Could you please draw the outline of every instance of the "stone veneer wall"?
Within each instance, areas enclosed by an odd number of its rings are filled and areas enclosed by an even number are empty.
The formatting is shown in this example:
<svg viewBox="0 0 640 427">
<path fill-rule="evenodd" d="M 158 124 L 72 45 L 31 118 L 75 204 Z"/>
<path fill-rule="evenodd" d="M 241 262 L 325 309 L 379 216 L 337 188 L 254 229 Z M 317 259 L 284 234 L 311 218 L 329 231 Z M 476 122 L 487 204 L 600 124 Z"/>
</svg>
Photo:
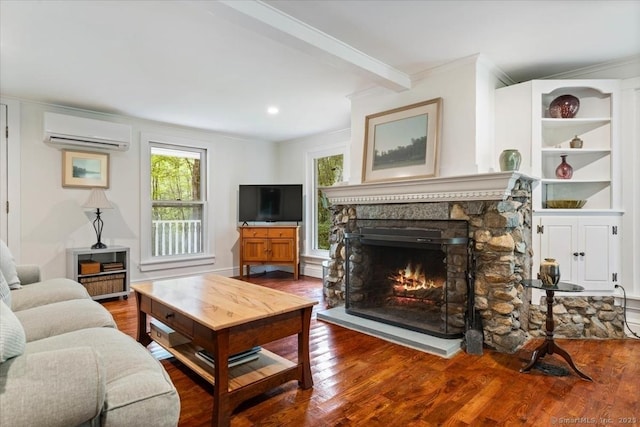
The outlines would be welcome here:
<svg viewBox="0 0 640 427">
<path fill-rule="evenodd" d="M 348 227 L 358 219 L 463 219 L 469 221 L 470 236 L 475 242 L 474 252 L 476 257 L 475 290 L 476 294 L 475 305 L 482 318 L 485 344 L 502 352 L 513 353 L 526 341 L 528 324 L 528 306 L 524 288 L 519 284 L 520 280 L 531 276 L 531 193 L 530 182 L 518 180 L 509 199 L 502 201 L 426 202 L 428 203 L 340 205 L 333 206 L 333 223 L 330 240 L 331 244 L 328 276 L 325 281 L 325 296 L 328 307 L 344 305 L 345 279 L 345 256 L 344 233 L 349 232 Z"/>
<path fill-rule="evenodd" d="M 561 338 L 625 338 L 623 306 L 615 306 L 615 300 L 613 296 L 567 297 L 559 297 L 555 296 L 553 308 L 555 326 L 554 335 Z M 529 332 L 533 337 L 545 337 L 545 322 L 547 309 L 546 302 L 546 297 L 542 297 L 539 305 L 531 305 L 530 310 Z"/>
</svg>

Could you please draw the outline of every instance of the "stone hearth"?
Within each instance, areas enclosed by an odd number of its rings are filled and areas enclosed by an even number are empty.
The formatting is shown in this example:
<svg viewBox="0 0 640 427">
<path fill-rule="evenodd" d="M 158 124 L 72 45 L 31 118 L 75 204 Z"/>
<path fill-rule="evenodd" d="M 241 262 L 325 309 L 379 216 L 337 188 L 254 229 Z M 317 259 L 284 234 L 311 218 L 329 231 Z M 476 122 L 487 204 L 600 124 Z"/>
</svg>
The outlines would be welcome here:
<svg viewBox="0 0 640 427">
<path fill-rule="evenodd" d="M 482 319 L 485 344 L 502 352 L 513 353 L 526 341 L 528 326 L 528 306 L 524 288 L 519 284 L 521 279 L 531 277 L 531 191 L 532 179 L 515 171 L 467 176 L 330 187 L 323 189 L 332 205 L 333 217 L 329 269 L 324 291 L 328 308 L 345 305 L 345 234 L 354 232 L 359 220 L 407 219 L 412 220 L 467 220 L 469 225 L 469 236 L 474 242 L 472 250 L 476 261 L 475 276 L 475 307 Z"/>
</svg>

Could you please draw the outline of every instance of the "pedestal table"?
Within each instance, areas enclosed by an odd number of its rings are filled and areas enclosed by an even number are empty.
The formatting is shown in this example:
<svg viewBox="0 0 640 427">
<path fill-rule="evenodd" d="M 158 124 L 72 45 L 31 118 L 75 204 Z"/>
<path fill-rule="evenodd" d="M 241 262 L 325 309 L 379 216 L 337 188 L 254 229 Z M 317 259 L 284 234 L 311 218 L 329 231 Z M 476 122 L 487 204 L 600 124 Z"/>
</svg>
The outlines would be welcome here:
<svg viewBox="0 0 640 427">
<path fill-rule="evenodd" d="M 553 317 L 553 304 L 554 296 L 556 291 L 565 292 L 580 292 L 585 291 L 583 287 L 575 284 L 560 282 L 556 285 L 549 286 L 544 284 L 541 280 L 522 280 L 522 284 L 526 287 L 544 290 L 546 293 L 547 309 L 546 318 L 546 337 L 543 343 L 535 350 L 529 363 L 519 371 L 526 372 L 530 371 L 537 361 L 542 358 L 547 354 L 551 355 L 556 353 L 562 357 L 581 378 L 593 382 L 592 378 L 582 372 L 577 368 L 568 352 L 556 344 L 554 340 L 554 333 L 555 325 Z"/>
</svg>

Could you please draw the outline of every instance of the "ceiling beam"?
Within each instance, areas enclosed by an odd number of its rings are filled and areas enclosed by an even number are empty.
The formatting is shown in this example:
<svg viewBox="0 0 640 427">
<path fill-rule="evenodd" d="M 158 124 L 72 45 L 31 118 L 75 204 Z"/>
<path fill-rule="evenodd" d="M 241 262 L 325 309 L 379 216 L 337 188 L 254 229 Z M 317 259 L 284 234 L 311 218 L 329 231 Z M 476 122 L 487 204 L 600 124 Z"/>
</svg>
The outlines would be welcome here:
<svg viewBox="0 0 640 427">
<path fill-rule="evenodd" d="M 275 8 L 260 1 L 219 0 L 210 2 L 194 1 L 189 3 L 207 10 L 216 16 L 224 18 L 267 37 L 274 39 L 296 49 L 312 55 L 339 67 L 344 67 L 387 88 L 400 92 L 411 88 L 411 80 L 410 76 L 307 24 Z"/>
</svg>

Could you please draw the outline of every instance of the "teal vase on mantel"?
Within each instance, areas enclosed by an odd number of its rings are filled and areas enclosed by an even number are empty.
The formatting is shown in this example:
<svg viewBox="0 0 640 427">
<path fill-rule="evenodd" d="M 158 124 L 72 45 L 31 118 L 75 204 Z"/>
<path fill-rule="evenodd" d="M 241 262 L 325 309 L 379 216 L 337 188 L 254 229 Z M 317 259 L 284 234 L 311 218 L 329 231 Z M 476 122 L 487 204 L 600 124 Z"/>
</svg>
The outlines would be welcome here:
<svg viewBox="0 0 640 427">
<path fill-rule="evenodd" d="M 521 156 L 520 152 L 516 149 L 505 149 L 501 154 L 499 158 L 500 167 L 501 171 L 518 171 L 521 161 Z"/>
</svg>

